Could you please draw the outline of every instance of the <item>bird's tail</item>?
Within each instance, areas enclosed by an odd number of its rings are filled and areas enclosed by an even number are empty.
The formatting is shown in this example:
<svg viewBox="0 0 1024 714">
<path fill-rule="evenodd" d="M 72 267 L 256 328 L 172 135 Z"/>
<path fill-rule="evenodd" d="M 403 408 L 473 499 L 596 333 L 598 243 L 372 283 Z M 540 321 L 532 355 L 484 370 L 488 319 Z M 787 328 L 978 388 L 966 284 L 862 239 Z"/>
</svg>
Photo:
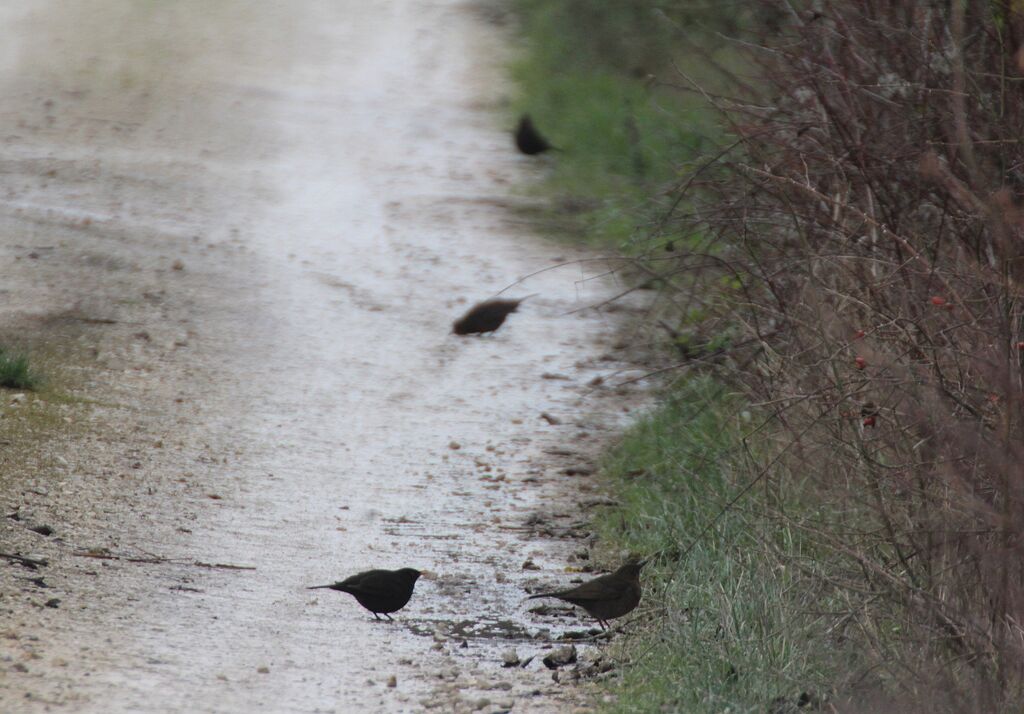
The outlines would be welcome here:
<svg viewBox="0 0 1024 714">
<path fill-rule="evenodd" d="M 557 597 L 559 594 L 552 592 L 548 593 L 543 593 L 531 595 L 526 598 L 527 600 L 532 599 L 544 598 L 553 597 Z"/>
</svg>

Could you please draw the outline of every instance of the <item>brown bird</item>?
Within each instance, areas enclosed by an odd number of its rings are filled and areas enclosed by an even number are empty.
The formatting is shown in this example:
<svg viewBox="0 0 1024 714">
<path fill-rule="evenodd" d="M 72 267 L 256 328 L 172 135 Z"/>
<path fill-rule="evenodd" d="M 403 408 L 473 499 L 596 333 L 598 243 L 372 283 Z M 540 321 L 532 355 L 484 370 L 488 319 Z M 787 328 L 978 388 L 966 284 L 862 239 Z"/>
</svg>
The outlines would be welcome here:
<svg viewBox="0 0 1024 714">
<path fill-rule="evenodd" d="M 403 568 L 395 571 L 377 569 L 360 573 L 338 582 L 328 585 L 314 586 L 307 589 L 317 589 L 326 588 L 350 594 L 365 608 L 373 613 L 376 619 L 380 619 L 379 614 L 383 614 L 388 620 L 392 620 L 389 614 L 398 610 L 405 606 L 411 598 L 416 581 L 421 576 L 421 572 L 410 568 Z"/>
<path fill-rule="evenodd" d="M 597 620 L 603 631 L 607 626 L 607 620 L 625 615 L 635 609 L 640 601 L 642 592 L 639 577 L 642 567 L 646 564 L 646 560 L 631 560 L 612 573 L 601 576 L 570 589 L 533 595 L 526 599 L 554 597 L 580 607 Z"/>
<path fill-rule="evenodd" d="M 531 119 L 528 114 L 523 114 L 520 119 L 519 123 L 515 132 L 515 143 L 520 152 L 527 155 L 536 155 L 549 150 L 559 150 L 558 148 L 551 145 L 539 132 L 533 124 Z"/>
<path fill-rule="evenodd" d="M 516 311 L 521 302 L 533 295 L 518 299 L 494 299 L 478 303 L 453 324 L 453 333 L 459 335 L 493 332 L 501 326 L 509 314 Z"/>
</svg>

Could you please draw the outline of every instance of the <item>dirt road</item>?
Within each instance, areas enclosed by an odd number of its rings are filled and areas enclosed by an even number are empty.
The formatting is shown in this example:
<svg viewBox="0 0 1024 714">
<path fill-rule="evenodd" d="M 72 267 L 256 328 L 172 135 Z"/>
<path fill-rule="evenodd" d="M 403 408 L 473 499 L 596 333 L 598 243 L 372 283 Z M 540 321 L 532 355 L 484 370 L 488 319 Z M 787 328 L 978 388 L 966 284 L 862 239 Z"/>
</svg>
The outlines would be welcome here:
<svg viewBox="0 0 1024 714">
<path fill-rule="evenodd" d="M 49 559 L 37 572 L 0 562 L 0 712 L 485 711 L 565 711 L 580 700 L 572 685 L 554 683 L 538 657 L 526 667 L 502 668 L 502 654 L 514 648 L 524 659 L 550 650 L 549 637 L 578 623 L 530 614 L 521 600 L 529 583 L 566 581 L 587 543 L 556 537 L 587 517 L 574 501 L 593 499 L 589 478 L 560 471 L 584 464 L 620 424 L 628 397 L 605 398 L 588 383 L 621 367 L 612 348 L 614 324 L 591 311 L 571 312 L 601 299 L 611 287 L 572 268 L 540 273 L 509 294 L 538 293 L 491 339 L 461 339 L 448 334 L 453 317 L 519 278 L 575 255 L 527 236 L 505 204 L 537 168 L 514 154 L 498 118 L 503 37 L 466 3 L 421 0 L 308 2 L 41 0 L 6 4 L 0 12 L 0 256 L 4 341 L 29 345 L 54 376 L 50 397 L 2 393 L 5 435 L 2 548 Z M 377 622 L 345 595 L 304 589 L 369 567 L 405 566 L 431 571 L 395 624 Z M 28 529 L 41 523 L 54 528 L 49 537 Z"/>
</svg>

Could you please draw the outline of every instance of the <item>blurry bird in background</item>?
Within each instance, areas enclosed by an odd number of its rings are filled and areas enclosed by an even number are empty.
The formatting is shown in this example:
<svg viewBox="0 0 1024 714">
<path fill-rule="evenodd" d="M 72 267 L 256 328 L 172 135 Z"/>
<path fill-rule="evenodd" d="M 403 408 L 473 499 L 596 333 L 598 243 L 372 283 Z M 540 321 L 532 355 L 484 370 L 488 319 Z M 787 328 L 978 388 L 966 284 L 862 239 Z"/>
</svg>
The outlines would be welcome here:
<svg viewBox="0 0 1024 714">
<path fill-rule="evenodd" d="M 527 155 L 535 155 L 540 154 L 549 150 L 561 150 L 549 143 L 546 138 L 541 135 L 534 125 L 529 115 L 523 114 L 520 119 L 519 123 L 515 132 L 515 143 L 520 152 Z"/>
<path fill-rule="evenodd" d="M 534 295 L 530 295 L 517 299 L 494 299 L 482 302 L 473 307 L 453 324 L 453 332 L 457 335 L 480 334 L 496 331 L 504 322 L 508 315 L 516 311 L 521 302 Z"/>
</svg>

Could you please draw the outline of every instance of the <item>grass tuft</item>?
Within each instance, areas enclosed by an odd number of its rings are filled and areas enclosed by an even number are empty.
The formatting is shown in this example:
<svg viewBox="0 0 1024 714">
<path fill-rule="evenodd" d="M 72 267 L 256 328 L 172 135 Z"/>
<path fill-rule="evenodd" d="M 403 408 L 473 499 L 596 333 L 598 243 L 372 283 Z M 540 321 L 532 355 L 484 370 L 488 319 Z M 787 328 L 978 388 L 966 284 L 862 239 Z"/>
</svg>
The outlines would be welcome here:
<svg viewBox="0 0 1024 714">
<path fill-rule="evenodd" d="M 30 367 L 28 357 L 22 354 L 10 354 L 0 348 L 0 387 L 15 389 L 23 389 L 32 390 L 37 388 L 41 383 L 41 379 Z"/>
</svg>

